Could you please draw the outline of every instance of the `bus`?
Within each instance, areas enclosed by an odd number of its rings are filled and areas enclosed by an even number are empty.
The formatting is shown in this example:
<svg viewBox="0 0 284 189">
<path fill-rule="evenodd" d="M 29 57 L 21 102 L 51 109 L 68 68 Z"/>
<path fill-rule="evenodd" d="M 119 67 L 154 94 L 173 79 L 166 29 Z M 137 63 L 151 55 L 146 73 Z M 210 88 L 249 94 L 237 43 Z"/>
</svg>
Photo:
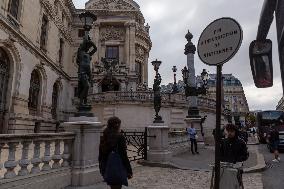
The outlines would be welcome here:
<svg viewBox="0 0 284 189">
<path fill-rule="evenodd" d="M 272 110 L 270 111 L 262 111 L 257 113 L 256 120 L 256 124 L 259 142 L 262 143 L 266 143 L 267 137 L 270 131 L 270 126 L 277 127 L 275 128 L 279 131 L 284 131 L 284 112 L 282 111 Z"/>
</svg>

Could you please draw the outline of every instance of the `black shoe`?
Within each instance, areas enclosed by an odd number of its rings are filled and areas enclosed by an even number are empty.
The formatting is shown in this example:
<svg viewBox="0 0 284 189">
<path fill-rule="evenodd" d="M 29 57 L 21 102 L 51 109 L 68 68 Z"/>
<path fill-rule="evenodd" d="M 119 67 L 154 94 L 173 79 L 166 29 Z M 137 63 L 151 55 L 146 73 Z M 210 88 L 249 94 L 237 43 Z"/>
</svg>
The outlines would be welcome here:
<svg viewBox="0 0 284 189">
<path fill-rule="evenodd" d="M 199 152 L 196 152 L 196 154 L 199 154 Z"/>
<path fill-rule="evenodd" d="M 195 155 L 194 151 L 193 153 L 192 151 L 192 155 Z"/>
</svg>

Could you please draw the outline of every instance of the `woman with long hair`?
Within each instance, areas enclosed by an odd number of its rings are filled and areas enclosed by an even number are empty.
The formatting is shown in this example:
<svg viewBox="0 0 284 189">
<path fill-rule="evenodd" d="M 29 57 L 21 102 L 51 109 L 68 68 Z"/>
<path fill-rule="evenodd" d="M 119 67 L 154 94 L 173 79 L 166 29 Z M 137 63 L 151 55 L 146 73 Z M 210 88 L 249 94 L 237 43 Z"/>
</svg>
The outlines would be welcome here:
<svg viewBox="0 0 284 189">
<path fill-rule="evenodd" d="M 131 166 L 127 154 L 127 149 L 125 137 L 122 135 L 121 130 L 121 120 L 117 117 L 112 117 L 108 120 L 106 129 L 103 131 L 103 135 L 101 138 L 99 149 L 99 157 L 100 171 L 102 175 L 107 183 L 111 188 L 112 189 L 121 189 L 123 184 L 124 185 L 128 185 L 127 181 L 127 177 L 128 179 L 132 178 L 133 175 Z M 122 172 L 126 171 L 127 176 L 126 181 L 126 182 L 117 183 L 117 181 L 108 181 L 111 179 L 106 179 L 107 175 L 106 174 L 108 173 L 107 169 L 112 169 L 108 167 L 113 162 L 107 162 L 112 160 L 110 157 L 112 153 L 116 152 L 119 156 L 121 160 L 122 164 Z"/>
</svg>

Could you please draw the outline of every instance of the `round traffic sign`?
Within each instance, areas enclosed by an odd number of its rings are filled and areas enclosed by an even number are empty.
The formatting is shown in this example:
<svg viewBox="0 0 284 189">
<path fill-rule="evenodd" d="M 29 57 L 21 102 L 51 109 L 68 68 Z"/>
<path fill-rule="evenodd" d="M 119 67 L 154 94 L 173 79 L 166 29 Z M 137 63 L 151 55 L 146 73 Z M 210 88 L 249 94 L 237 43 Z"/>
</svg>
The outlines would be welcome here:
<svg viewBox="0 0 284 189">
<path fill-rule="evenodd" d="M 241 27 L 239 23 L 235 20 L 231 18 L 221 18 L 214 21 L 205 28 L 200 37 L 197 48 L 198 54 L 202 62 L 209 65 L 219 65 L 223 64 L 227 62 L 236 54 L 240 47 L 242 42 L 243 36 L 243 32 Z"/>
</svg>

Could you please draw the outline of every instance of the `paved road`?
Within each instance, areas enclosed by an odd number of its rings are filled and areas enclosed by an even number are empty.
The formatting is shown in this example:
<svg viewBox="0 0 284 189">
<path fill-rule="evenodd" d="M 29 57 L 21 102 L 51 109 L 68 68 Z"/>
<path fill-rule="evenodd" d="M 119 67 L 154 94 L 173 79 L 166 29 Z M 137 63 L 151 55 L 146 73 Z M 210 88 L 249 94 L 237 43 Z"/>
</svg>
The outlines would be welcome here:
<svg viewBox="0 0 284 189">
<path fill-rule="evenodd" d="M 259 151 L 264 155 L 267 166 L 267 169 L 262 173 L 262 177 L 264 188 L 265 189 L 283 189 L 284 185 L 284 153 L 280 154 L 280 156 L 282 159 L 283 160 L 279 163 L 276 163 L 272 162 L 273 156 L 273 154 L 269 152 L 264 144 L 260 144 L 262 145 L 259 145 Z"/>
</svg>

